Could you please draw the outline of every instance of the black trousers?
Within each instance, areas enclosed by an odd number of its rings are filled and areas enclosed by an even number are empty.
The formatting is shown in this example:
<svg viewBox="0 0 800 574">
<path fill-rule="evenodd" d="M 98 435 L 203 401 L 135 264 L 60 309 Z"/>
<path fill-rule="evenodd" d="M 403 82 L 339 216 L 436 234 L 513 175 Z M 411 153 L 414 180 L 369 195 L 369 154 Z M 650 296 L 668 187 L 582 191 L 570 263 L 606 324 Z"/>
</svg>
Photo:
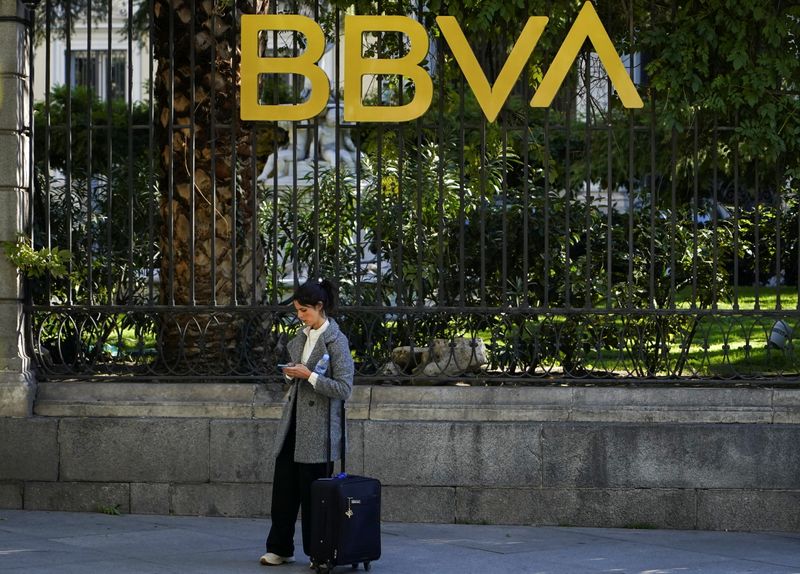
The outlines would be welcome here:
<svg viewBox="0 0 800 574">
<path fill-rule="evenodd" d="M 294 462 L 294 455 L 296 426 L 293 412 L 289 430 L 281 450 L 275 462 L 271 508 L 271 526 L 266 543 L 266 551 L 285 557 L 294 555 L 294 541 L 295 525 L 299 509 L 301 513 L 303 549 L 306 555 L 310 555 L 311 531 L 311 508 L 310 499 L 311 483 L 315 480 L 329 475 L 330 464 L 322 463 L 307 464 Z"/>
</svg>

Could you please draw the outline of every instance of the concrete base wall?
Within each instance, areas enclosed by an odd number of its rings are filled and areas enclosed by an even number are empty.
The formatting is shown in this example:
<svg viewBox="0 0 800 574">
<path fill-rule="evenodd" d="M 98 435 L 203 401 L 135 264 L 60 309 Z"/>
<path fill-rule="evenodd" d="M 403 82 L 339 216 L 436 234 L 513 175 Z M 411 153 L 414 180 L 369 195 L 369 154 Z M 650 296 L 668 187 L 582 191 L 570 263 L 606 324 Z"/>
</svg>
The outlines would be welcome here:
<svg viewBox="0 0 800 574">
<path fill-rule="evenodd" d="M 388 521 L 800 531 L 800 424 L 773 421 L 798 420 L 792 390 L 720 389 L 724 394 L 709 393 L 710 389 L 651 389 L 650 405 L 643 404 L 637 389 L 595 389 L 594 398 L 590 389 L 433 389 L 357 387 L 350 418 L 349 472 L 378 477 L 384 485 L 383 518 Z M 95 391 L 108 394 L 92 415 L 90 395 L 77 400 L 77 387 L 67 387 L 73 399 L 56 399 L 44 383 L 37 406 L 51 415 L 0 419 L 0 508 L 97 511 L 116 507 L 120 512 L 196 515 L 261 516 L 269 514 L 273 464 L 270 454 L 281 401 L 279 392 L 254 393 L 237 385 L 226 395 L 233 400 L 261 400 L 261 417 L 228 404 L 213 405 L 210 386 L 197 390 L 208 400 L 170 401 L 163 386 L 157 402 L 142 387 L 125 389 L 125 383 L 95 386 Z M 159 402 L 160 416 L 118 416 L 126 412 Z M 549 406 L 534 398 L 550 391 Z M 713 398 L 718 408 L 701 407 Z M 197 408 L 206 416 L 189 416 Z"/>
</svg>

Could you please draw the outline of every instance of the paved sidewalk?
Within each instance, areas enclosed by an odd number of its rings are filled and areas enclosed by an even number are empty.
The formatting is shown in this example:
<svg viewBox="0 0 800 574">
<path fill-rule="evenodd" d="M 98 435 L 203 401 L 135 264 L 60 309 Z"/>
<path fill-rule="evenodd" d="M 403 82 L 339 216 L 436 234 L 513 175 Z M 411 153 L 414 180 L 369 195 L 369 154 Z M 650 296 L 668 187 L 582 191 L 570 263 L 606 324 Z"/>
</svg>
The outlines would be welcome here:
<svg viewBox="0 0 800 574">
<path fill-rule="evenodd" d="M 383 557 L 371 568 L 374 574 L 427 573 L 437 574 L 488 573 L 584 574 L 601 573 L 674 574 L 800 573 L 800 534 L 776 533 L 728 533 L 714 532 L 538 527 L 415 524 L 388 523 L 383 526 Z M 0 510 L 0 572 L 97 574 L 260 573 L 277 571 L 258 564 L 268 524 L 268 520 L 134 515 L 108 516 L 103 514 Z M 278 567 L 285 574 L 310 572 L 302 555 L 297 563 Z M 335 570 L 342 573 L 349 572 L 349 567 Z"/>
</svg>

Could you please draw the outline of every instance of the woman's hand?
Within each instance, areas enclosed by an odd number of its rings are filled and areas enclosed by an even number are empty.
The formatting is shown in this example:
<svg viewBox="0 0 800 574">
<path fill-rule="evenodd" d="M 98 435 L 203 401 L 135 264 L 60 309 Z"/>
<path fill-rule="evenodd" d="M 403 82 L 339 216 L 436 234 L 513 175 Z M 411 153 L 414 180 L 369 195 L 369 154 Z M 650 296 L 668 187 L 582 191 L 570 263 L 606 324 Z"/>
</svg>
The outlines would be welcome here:
<svg viewBox="0 0 800 574">
<path fill-rule="evenodd" d="M 288 366 L 283 369 L 284 374 L 290 377 L 295 378 L 307 379 L 311 376 L 311 372 L 305 365 L 301 364 L 292 364 Z"/>
</svg>

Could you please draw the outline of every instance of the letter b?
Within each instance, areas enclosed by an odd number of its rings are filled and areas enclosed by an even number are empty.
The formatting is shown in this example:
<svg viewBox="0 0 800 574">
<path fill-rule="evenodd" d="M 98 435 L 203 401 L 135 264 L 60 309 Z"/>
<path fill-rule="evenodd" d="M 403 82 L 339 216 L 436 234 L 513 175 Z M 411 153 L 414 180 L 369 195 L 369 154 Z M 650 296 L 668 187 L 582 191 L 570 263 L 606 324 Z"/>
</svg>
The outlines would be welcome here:
<svg viewBox="0 0 800 574">
<path fill-rule="evenodd" d="M 344 120 L 349 121 L 372 122 L 401 122 L 413 120 L 424 114 L 432 102 L 433 92 L 432 81 L 426 70 L 418 65 L 428 54 L 428 39 L 426 31 L 418 22 L 403 16 L 345 16 L 345 49 L 348 57 L 345 68 Z M 409 103 L 399 106 L 364 106 L 362 102 L 361 78 L 365 75 L 391 75 L 394 74 L 411 78 L 415 85 L 415 96 Z M 362 36 L 366 31 L 395 31 L 405 33 L 409 38 L 410 46 L 409 53 L 399 59 L 362 58 Z"/>
<path fill-rule="evenodd" d="M 312 118 L 321 113 L 327 103 L 330 89 L 327 74 L 315 64 L 324 54 L 325 40 L 321 28 L 310 18 L 298 15 L 241 15 L 241 57 L 240 116 L 242 120 L 268 121 L 281 120 L 302 120 Z M 265 105 L 259 103 L 258 91 L 258 78 L 260 74 L 285 74 L 294 73 L 303 75 L 308 78 L 312 86 L 310 96 L 306 102 L 295 105 Z M 287 58 L 277 57 L 259 57 L 258 33 L 264 30 L 292 30 L 304 34 L 306 38 L 306 48 L 304 53 L 296 57 Z"/>
</svg>

